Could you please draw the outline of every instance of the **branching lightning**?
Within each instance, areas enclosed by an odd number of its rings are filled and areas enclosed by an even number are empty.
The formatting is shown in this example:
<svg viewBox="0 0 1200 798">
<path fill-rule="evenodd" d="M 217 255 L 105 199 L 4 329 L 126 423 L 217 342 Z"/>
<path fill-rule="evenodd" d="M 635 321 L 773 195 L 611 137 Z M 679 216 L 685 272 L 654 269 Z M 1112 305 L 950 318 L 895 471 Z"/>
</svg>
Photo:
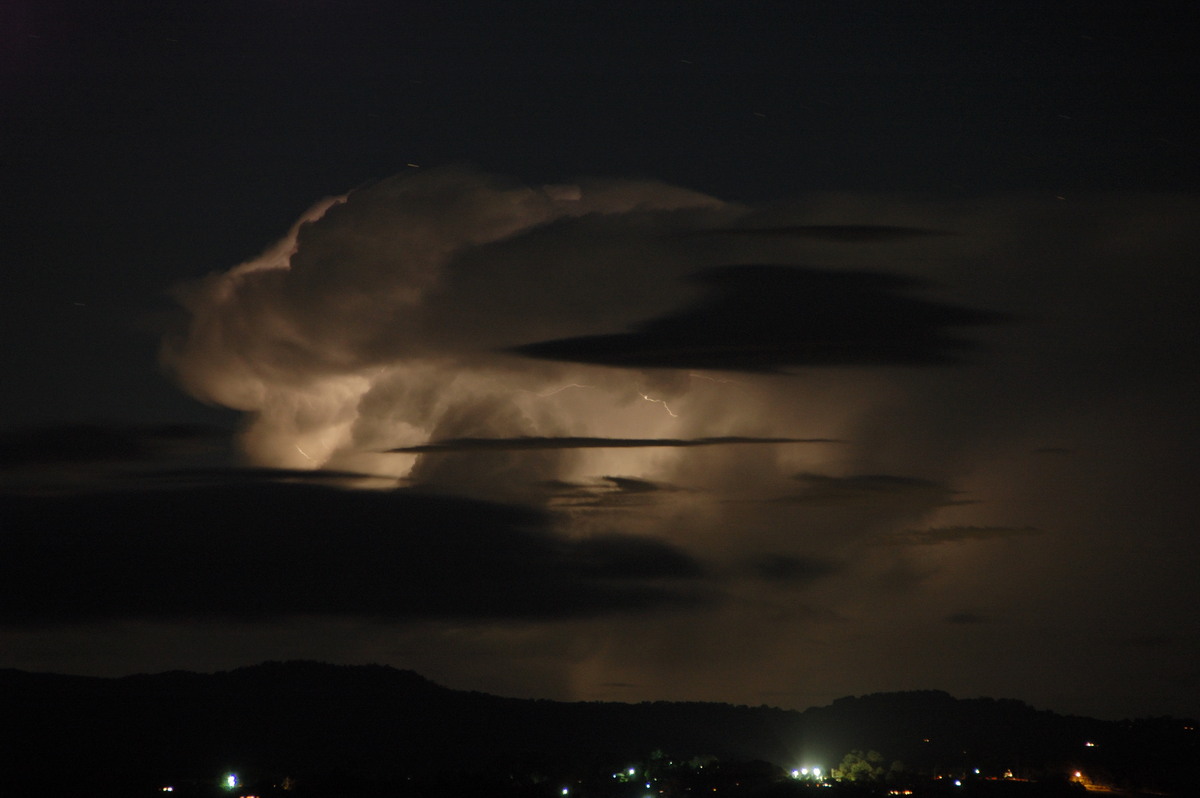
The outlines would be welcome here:
<svg viewBox="0 0 1200 798">
<path fill-rule="evenodd" d="M 669 415 L 672 417 L 678 417 L 678 414 L 672 411 L 666 401 L 662 399 L 656 399 L 648 396 L 648 395 L 639 392 L 639 395 L 646 401 L 654 403 L 661 404 Z"/>
</svg>

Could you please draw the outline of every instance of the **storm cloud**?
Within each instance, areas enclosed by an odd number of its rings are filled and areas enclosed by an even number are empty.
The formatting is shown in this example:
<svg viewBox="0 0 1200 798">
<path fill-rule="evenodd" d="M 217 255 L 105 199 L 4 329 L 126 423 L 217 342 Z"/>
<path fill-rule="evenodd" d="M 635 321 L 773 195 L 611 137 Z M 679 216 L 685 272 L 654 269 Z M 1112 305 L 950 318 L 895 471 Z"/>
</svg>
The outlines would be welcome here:
<svg viewBox="0 0 1200 798">
<path fill-rule="evenodd" d="M 532 357 L 616 366 L 773 372 L 798 366 L 911 365 L 949 364 L 960 360 L 970 344 L 949 334 L 949 329 L 1002 321 L 1004 315 L 915 299 L 901 293 L 917 284 L 894 275 L 874 272 L 836 272 L 800 267 L 765 265 L 738 265 L 710 271 L 690 278 L 708 289 L 708 296 L 694 307 L 637 324 L 632 332 L 572 338 L 523 345 L 513 351 Z"/>
<path fill-rule="evenodd" d="M 853 692 L 937 687 L 1038 700 L 1047 659 L 1074 663 L 1083 643 L 1121 626 L 1163 636 L 1184 625 L 1197 554 L 1188 506 L 1198 438 L 1194 418 L 1197 342 L 1194 201 L 1168 197 L 1077 199 L 1006 196 L 946 204 L 904 196 L 816 195 L 765 209 L 648 181 L 591 181 L 534 187 L 461 168 L 385 179 L 318 204 L 263 256 L 176 288 L 180 312 L 161 344 L 164 367 L 193 397 L 240 411 L 236 463 L 172 469 L 145 444 L 79 443 L 103 463 L 133 459 L 95 483 L 49 484 L 36 462 L 18 452 L 5 460 L 3 561 L 7 639 L 19 648 L 38 646 L 38 629 L 210 619 L 216 624 L 274 621 L 336 630 L 306 655 L 339 659 L 338 641 L 353 638 L 356 656 L 459 675 L 470 685 L 491 684 L 469 662 L 505 662 L 500 681 L 516 692 L 572 697 L 640 697 L 746 701 L 788 694 L 801 706 Z M 1174 634 L 1168 673 L 1180 671 L 1200 640 Z M 1112 668 L 1096 690 L 1119 697 L 1129 674 Z M 1137 582 L 1138 602 L 1121 601 L 1120 580 Z"/>
</svg>

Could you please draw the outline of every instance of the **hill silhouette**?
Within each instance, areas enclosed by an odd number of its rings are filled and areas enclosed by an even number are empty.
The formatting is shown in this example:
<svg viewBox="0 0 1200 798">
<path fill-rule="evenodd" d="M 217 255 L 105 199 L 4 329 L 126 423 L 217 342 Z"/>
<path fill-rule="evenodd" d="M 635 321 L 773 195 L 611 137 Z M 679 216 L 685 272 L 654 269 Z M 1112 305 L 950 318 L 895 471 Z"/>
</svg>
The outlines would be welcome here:
<svg viewBox="0 0 1200 798">
<path fill-rule="evenodd" d="M 820 764 L 827 772 L 851 749 L 878 751 L 918 772 L 1013 769 L 1038 776 L 1082 766 L 1116 784 L 1182 792 L 1200 752 L 1195 722 L 1165 718 L 1115 722 L 1054 714 L 1014 700 L 958 699 L 937 690 L 848 697 L 804 712 L 710 703 L 653 702 L 634 704 L 513 699 L 444 688 L 412 672 L 381 666 L 339 666 L 310 662 L 273 662 L 214 674 L 174 672 L 109 679 L 0 670 L 0 794 L 78 794 L 78 784 L 91 785 L 86 795 L 182 781 L 202 784 L 231 769 L 268 778 L 364 784 L 482 779 L 521 773 L 570 773 L 644 760 L 655 750 L 677 758 L 708 756 L 734 761 L 764 761 L 784 767 Z"/>
</svg>

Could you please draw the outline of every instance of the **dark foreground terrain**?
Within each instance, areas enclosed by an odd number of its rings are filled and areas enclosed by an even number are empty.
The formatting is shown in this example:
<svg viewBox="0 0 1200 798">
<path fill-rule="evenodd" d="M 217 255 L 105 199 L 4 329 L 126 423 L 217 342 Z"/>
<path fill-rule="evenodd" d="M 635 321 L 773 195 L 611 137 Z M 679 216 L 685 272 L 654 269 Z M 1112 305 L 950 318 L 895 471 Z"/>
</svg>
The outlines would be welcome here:
<svg viewBox="0 0 1200 798">
<path fill-rule="evenodd" d="M 705 703 L 572 703 L 510 699 L 443 688 L 411 672 L 376 666 L 334 666 L 309 662 L 272 663 L 209 675 L 179 672 L 110 679 L 0 671 L 0 795 L 94 796 L 180 795 L 457 795 L 603 796 L 740 795 L 1073 795 L 1101 787 L 1131 793 L 1200 794 L 1194 767 L 1200 760 L 1200 737 L 1193 721 L 1163 718 L 1111 722 L 1038 711 L 1016 700 L 957 699 L 936 690 L 844 698 L 803 712 Z M 820 778 L 800 768 L 822 767 Z"/>
</svg>

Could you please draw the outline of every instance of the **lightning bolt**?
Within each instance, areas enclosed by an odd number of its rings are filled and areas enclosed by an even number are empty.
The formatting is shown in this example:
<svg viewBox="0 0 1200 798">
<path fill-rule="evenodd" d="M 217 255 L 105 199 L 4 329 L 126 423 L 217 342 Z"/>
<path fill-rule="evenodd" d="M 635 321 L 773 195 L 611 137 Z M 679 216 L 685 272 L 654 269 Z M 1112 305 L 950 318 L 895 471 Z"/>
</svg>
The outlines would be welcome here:
<svg viewBox="0 0 1200 798">
<path fill-rule="evenodd" d="M 546 398 L 557 394 L 563 391 L 573 388 L 580 388 L 582 389 L 592 387 L 576 383 L 571 383 L 543 392 L 534 394 L 540 398 Z"/>
<path fill-rule="evenodd" d="M 672 411 L 666 401 L 662 399 L 656 399 L 648 396 L 648 395 L 639 392 L 639 395 L 646 401 L 654 403 L 661 404 L 669 415 L 672 417 L 678 417 L 678 414 Z"/>
</svg>

